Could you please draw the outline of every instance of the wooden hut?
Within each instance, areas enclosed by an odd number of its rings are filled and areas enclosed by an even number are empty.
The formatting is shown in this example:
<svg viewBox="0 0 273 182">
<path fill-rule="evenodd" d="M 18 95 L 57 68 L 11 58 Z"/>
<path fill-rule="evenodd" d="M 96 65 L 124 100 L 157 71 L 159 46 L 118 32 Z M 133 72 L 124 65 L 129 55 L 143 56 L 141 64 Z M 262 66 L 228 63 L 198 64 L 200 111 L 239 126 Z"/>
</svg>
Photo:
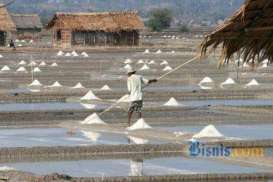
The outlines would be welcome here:
<svg viewBox="0 0 273 182">
<path fill-rule="evenodd" d="M 236 11 L 234 15 L 225 21 L 222 25 L 218 26 L 215 30 L 206 36 L 202 44 L 201 43 L 201 48 L 203 55 L 211 49 L 214 49 L 221 45 L 223 57 L 221 64 L 223 64 L 225 60 L 229 60 L 232 56 L 236 54 L 241 56 L 245 62 L 254 62 L 254 60 L 258 62 L 268 59 L 272 62 L 273 60 L 273 6 L 273 0 L 246 0 L 245 2 L 238 11 Z"/>
<path fill-rule="evenodd" d="M 16 30 L 15 26 L 6 8 L 5 7 L 1 7 L 0 10 L 0 46 L 6 46 L 9 42 L 10 38 L 11 40 L 14 33 Z"/>
<path fill-rule="evenodd" d="M 24 39 L 35 40 L 39 39 L 40 35 L 40 33 L 42 30 L 42 24 L 39 15 L 35 14 L 11 14 L 11 17 L 16 27 L 17 33 L 17 38 L 20 39 Z"/>
<path fill-rule="evenodd" d="M 134 12 L 112 12 L 90 13 L 56 13 L 52 20 L 48 24 L 47 28 L 52 31 L 52 42 L 54 47 L 59 47 L 68 48 L 72 46 L 134 46 L 139 44 L 139 31 L 145 26 L 135 10 Z"/>
</svg>

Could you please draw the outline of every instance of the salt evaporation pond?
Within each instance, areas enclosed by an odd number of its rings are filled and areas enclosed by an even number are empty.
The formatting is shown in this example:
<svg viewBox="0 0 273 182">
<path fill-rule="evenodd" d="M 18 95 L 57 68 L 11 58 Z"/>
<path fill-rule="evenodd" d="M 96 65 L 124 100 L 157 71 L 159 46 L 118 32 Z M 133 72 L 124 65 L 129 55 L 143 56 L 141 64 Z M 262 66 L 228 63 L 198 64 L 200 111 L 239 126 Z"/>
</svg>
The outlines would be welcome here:
<svg viewBox="0 0 273 182">
<path fill-rule="evenodd" d="M 273 139 L 273 134 L 272 129 L 273 131 L 273 124 L 259 124 L 255 125 L 215 125 L 215 126 L 219 131 L 221 133 L 225 136 L 227 137 L 231 137 L 245 139 L 253 139 L 260 140 Z M 178 126 L 155 127 L 155 128 L 166 131 L 173 132 L 180 132 L 178 131 L 186 132 L 197 133 L 201 131 L 206 125 L 191 126 L 187 125 L 176 125 Z"/>
<path fill-rule="evenodd" d="M 139 176 L 146 175 L 144 176 L 159 175 L 184 174 L 216 173 L 220 174 L 231 173 L 235 174 L 242 173 L 248 174 L 258 172 L 265 172 L 265 170 L 258 168 L 241 166 L 233 164 L 225 164 L 220 162 L 205 160 L 207 159 L 194 158 L 174 157 L 172 158 L 158 158 L 146 160 L 130 160 L 126 159 L 112 160 L 91 160 L 69 161 L 45 162 L 18 163 L 6 164 L 0 164 L 0 166 L 6 166 L 14 168 L 20 171 L 31 172 L 35 174 L 41 175 L 45 175 L 54 173 L 67 174 L 74 177 L 101 177 L 108 176 L 112 177 L 117 176 Z"/>
<path fill-rule="evenodd" d="M 0 148 L 19 147 L 32 147 L 43 146 L 47 147 L 56 146 L 83 146 L 98 145 L 102 144 L 107 145 L 134 144 L 132 141 L 130 141 L 126 135 L 109 133 L 104 133 L 90 132 L 86 136 L 83 132 L 77 131 L 73 136 L 66 134 L 69 130 L 61 128 L 26 128 L 22 129 L 0 129 Z M 159 144 L 164 142 L 152 140 L 148 140 L 148 143 Z"/>
<path fill-rule="evenodd" d="M 93 109 L 95 110 L 100 109 L 104 109 L 108 106 L 103 105 L 99 105 L 75 103 L 12 103 L 10 104 L 0 104 L 0 112 L 7 112 L 26 111 L 33 111 L 31 112 L 40 111 L 54 111 L 73 110 L 84 110 Z"/>
</svg>

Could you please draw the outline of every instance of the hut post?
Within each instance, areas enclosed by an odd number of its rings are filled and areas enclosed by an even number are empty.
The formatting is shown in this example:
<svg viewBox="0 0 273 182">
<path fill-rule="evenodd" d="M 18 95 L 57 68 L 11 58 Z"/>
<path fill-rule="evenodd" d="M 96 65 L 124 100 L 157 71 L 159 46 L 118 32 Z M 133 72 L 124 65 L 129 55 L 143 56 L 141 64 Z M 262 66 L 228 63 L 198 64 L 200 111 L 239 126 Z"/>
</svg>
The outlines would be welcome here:
<svg viewBox="0 0 273 182">
<path fill-rule="evenodd" d="M 107 34 L 106 31 L 104 35 L 106 36 L 104 36 L 105 40 L 105 48 L 107 45 Z"/>
<path fill-rule="evenodd" d="M 133 30 L 133 41 L 132 42 L 133 46 L 132 47 L 135 45 L 135 32 Z"/>
</svg>

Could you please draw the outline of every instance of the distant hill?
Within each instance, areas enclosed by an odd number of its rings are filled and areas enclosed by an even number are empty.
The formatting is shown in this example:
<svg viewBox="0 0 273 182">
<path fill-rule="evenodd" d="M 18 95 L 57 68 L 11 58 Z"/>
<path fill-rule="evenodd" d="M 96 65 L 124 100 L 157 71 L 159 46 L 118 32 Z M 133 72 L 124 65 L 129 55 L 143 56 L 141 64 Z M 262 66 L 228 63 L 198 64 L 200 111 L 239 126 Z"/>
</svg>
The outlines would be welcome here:
<svg viewBox="0 0 273 182">
<path fill-rule="evenodd" d="M 40 14 L 45 24 L 56 11 L 68 11 L 72 12 L 89 11 L 106 11 L 129 10 L 138 10 L 143 18 L 147 17 L 148 13 L 151 9 L 158 8 L 167 8 L 171 9 L 174 13 L 176 22 L 188 23 L 191 22 L 208 22 L 215 23 L 218 19 L 223 19 L 228 16 L 242 4 L 245 0 L 18 0 L 8 8 L 11 12 L 18 13 L 36 13 Z"/>
</svg>

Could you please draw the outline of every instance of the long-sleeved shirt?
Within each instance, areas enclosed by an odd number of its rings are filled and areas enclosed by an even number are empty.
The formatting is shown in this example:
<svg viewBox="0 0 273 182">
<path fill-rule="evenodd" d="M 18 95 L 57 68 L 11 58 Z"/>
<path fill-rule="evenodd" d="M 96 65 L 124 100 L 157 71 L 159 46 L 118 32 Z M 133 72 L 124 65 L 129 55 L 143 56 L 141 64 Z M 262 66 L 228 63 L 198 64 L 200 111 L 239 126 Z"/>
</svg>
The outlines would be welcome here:
<svg viewBox="0 0 273 182">
<path fill-rule="evenodd" d="M 129 77 L 128 78 L 127 82 L 128 90 L 130 93 L 129 97 L 129 101 L 134 102 L 132 101 L 136 101 L 143 100 L 143 92 L 142 90 L 144 85 L 147 84 L 148 84 L 149 81 L 141 76 L 139 75 L 134 74 Z"/>
</svg>

